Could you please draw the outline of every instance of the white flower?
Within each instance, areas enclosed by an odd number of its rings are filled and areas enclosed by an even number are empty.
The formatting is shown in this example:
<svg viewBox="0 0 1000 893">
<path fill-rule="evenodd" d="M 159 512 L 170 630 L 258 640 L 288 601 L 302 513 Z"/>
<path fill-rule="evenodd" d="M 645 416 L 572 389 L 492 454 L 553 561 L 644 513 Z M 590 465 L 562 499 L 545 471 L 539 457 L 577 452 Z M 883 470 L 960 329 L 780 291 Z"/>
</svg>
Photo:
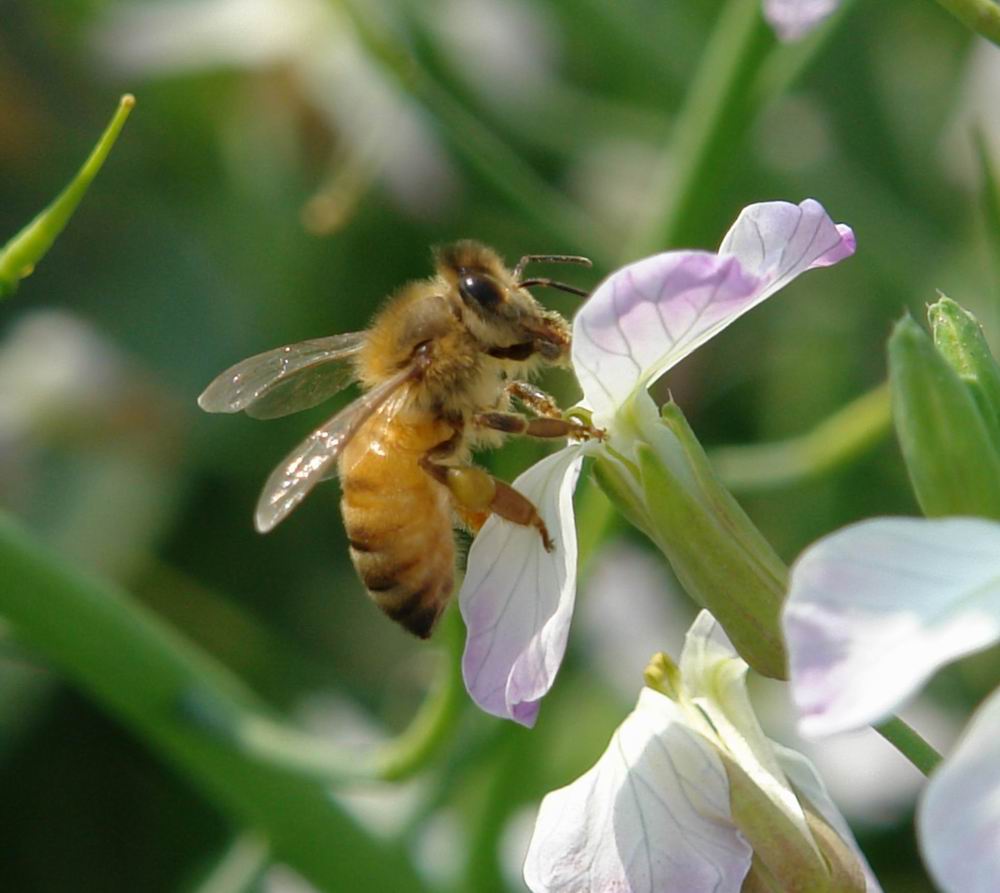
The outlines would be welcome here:
<svg viewBox="0 0 1000 893">
<path fill-rule="evenodd" d="M 427 117 L 393 82 L 365 51 L 348 16 L 334 4 L 320 0 L 153 0 L 137 4 L 111 6 L 95 33 L 96 50 L 117 72 L 130 77 L 141 75 L 151 77 L 216 68 L 284 70 L 297 91 L 343 143 L 348 158 L 344 168 L 376 172 L 392 196 L 407 210 L 425 213 L 445 203 L 454 188 L 454 174 Z"/>
<path fill-rule="evenodd" d="M 826 537 L 808 548 L 792 568 L 791 589 L 784 616 L 794 699 L 802 711 L 799 730 L 811 735 L 826 735 L 881 721 L 916 693 L 922 684 L 942 665 L 1000 641 L 1000 524 L 982 519 L 950 518 L 941 520 L 877 519 L 859 523 Z M 946 893 L 984 893 L 995 888 L 1000 865 L 1000 761 L 996 756 L 996 742 L 1000 734 L 1000 690 L 978 709 L 956 749 L 933 773 L 919 805 L 917 817 L 921 851 L 937 883 Z"/>
<path fill-rule="evenodd" d="M 573 323 L 573 365 L 596 425 L 608 429 L 607 443 L 572 444 L 536 464 L 514 482 L 514 486 L 536 504 L 557 546 L 550 554 L 543 550 L 537 532 L 491 517 L 473 542 L 459 599 L 468 632 L 463 668 L 468 692 L 485 711 L 531 726 L 536 718 L 540 699 L 550 688 L 565 651 L 576 588 L 576 537 L 571 498 L 584 456 L 614 449 L 619 456 L 630 453 L 637 441 L 634 418 L 652 403 L 645 391 L 657 378 L 744 313 L 811 268 L 832 265 L 853 253 L 855 245 L 851 229 L 833 223 L 819 203 L 808 199 L 798 206 L 780 201 L 745 207 L 717 251 L 672 251 L 646 258 L 616 271 L 603 281 L 578 312 Z"/>
<path fill-rule="evenodd" d="M 844 823 L 811 765 L 801 755 L 773 743 L 763 735 L 748 699 L 745 684 L 746 664 L 736 655 L 710 614 L 702 611 L 688 633 L 679 669 L 660 656 L 661 682 L 642 690 L 636 708 L 615 732 L 607 750 L 592 769 L 570 785 L 547 795 L 541 806 L 524 868 L 525 881 L 534 893 L 655 891 L 659 893 L 738 893 L 756 856 L 773 878 L 791 889 L 825 889 L 834 864 L 841 890 L 879 890 Z M 823 825 L 844 846 L 831 848 L 812 832 Z"/>
</svg>

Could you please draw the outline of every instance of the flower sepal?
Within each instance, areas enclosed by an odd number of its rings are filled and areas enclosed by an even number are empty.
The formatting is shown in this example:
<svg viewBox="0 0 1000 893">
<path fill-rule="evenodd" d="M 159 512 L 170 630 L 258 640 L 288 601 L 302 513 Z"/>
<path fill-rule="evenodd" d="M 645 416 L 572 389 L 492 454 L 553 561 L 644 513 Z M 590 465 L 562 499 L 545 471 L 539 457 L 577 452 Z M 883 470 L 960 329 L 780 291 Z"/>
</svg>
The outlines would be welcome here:
<svg viewBox="0 0 1000 893">
<path fill-rule="evenodd" d="M 643 437 L 634 447 L 650 536 L 666 557 L 684 588 L 695 601 L 715 616 L 740 655 L 760 674 L 774 678 L 786 678 L 786 657 L 780 629 L 780 611 L 785 589 L 786 571 L 779 557 L 716 475 L 705 453 L 678 406 L 672 402 L 665 405 L 658 419 L 650 397 L 643 394 L 636 400 L 635 415 Z"/>
</svg>

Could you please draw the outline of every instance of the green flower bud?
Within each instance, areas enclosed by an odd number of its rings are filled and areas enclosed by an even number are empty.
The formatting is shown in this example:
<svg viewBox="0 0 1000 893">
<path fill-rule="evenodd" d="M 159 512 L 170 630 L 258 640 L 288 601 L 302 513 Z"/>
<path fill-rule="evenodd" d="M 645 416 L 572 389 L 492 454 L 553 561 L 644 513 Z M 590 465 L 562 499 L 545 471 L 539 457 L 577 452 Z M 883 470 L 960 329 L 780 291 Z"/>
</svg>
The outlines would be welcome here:
<svg viewBox="0 0 1000 893">
<path fill-rule="evenodd" d="M 675 403 L 666 404 L 659 419 L 650 400 L 648 407 L 637 406 L 635 416 L 641 435 L 635 446 L 646 531 L 668 559 L 678 579 L 692 598 L 716 617 L 741 656 L 759 673 L 774 678 L 786 678 L 786 657 L 778 618 L 786 587 L 787 568 L 716 475 L 704 451 Z"/>
<path fill-rule="evenodd" d="M 946 515 L 974 515 L 1000 519 L 1000 458 L 981 410 L 966 383 L 934 345 L 923 329 L 907 316 L 898 323 L 889 340 L 888 351 L 894 418 L 898 437 L 914 491 L 924 514 L 931 517 Z"/>
<path fill-rule="evenodd" d="M 941 295 L 940 299 L 927 309 L 935 345 L 970 391 L 996 447 L 1000 450 L 1000 369 L 991 352 L 981 327 L 976 317 L 947 296 Z"/>
</svg>

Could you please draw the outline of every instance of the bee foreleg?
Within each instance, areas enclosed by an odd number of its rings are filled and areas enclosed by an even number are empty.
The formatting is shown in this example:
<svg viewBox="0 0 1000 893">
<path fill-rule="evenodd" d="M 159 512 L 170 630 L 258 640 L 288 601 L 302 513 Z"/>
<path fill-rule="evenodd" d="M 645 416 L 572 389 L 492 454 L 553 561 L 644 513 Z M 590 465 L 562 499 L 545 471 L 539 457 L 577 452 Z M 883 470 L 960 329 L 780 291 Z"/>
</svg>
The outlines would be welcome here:
<svg viewBox="0 0 1000 893">
<path fill-rule="evenodd" d="M 552 552 L 555 547 L 544 522 L 533 503 L 511 486 L 493 477 L 481 469 L 471 466 L 458 467 L 438 465 L 425 456 L 420 463 L 424 470 L 440 483 L 447 487 L 453 499 L 464 514 L 491 512 L 517 525 L 534 527 L 539 531 L 545 550 Z"/>
</svg>

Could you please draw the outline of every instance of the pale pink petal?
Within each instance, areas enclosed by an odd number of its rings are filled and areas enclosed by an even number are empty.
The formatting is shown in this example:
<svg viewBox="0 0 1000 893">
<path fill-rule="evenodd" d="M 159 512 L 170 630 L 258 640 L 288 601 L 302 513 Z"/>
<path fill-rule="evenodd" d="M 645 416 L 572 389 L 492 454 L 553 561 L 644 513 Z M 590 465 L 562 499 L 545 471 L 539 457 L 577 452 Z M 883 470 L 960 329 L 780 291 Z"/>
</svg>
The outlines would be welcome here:
<svg viewBox="0 0 1000 893">
<path fill-rule="evenodd" d="M 876 519 L 851 526 L 820 540 L 804 552 L 792 568 L 789 596 L 784 609 L 783 624 L 788 647 L 793 697 L 802 715 L 798 730 L 806 736 L 819 736 L 859 728 L 882 720 L 913 695 L 934 671 L 949 661 L 991 645 L 1000 639 L 1000 524 L 980 519 L 951 518 L 936 520 L 912 519 Z"/>
<path fill-rule="evenodd" d="M 620 269 L 604 280 L 576 314 L 573 329 L 573 364 L 584 395 L 599 424 L 608 424 L 618 409 L 634 395 L 742 315 L 806 270 L 835 263 L 854 252 L 854 235 L 847 226 L 835 225 L 818 203 L 808 199 L 797 206 L 784 202 L 761 203 L 745 208 L 723 242 L 718 254 L 700 251 L 675 251 L 652 256 Z"/>
<path fill-rule="evenodd" d="M 764 0 L 764 16 L 780 39 L 788 41 L 798 39 L 817 26 L 831 14 L 839 4 L 840 0 Z"/>
<path fill-rule="evenodd" d="M 704 251 L 677 251 L 656 255 L 621 268 L 600 284 L 574 317 L 572 355 L 576 376 L 598 423 L 606 423 L 638 388 L 651 384 L 654 379 L 684 357 L 751 306 L 753 295 L 761 282 L 745 272 L 735 258 L 722 258 Z"/>
<path fill-rule="evenodd" d="M 779 201 L 754 204 L 745 207 L 719 246 L 720 256 L 736 256 L 745 270 L 764 280 L 764 286 L 757 296 L 755 303 L 769 296 L 809 269 L 832 265 L 852 255 L 857 247 L 852 229 L 844 224 L 835 224 L 821 204 L 810 198 L 797 205 Z"/>
<path fill-rule="evenodd" d="M 533 893 L 690 893 L 703 890 L 718 893 L 737 893 L 750 866 L 752 851 L 731 820 L 728 779 L 717 752 L 704 737 L 687 727 L 678 705 L 663 695 L 645 687 L 633 712 L 619 727 L 597 765 L 570 785 L 548 794 L 542 802 L 524 868 L 524 880 Z"/>
<path fill-rule="evenodd" d="M 917 821 L 920 845 L 924 860 L 942 893 L 991 893 L 996 890 L 1000 876 L 1000 762 L 997 743 L 1000 739 L 1000 689 L 992 694 L 976 712 L 956 748 L 932 775 L 918 808 Z"/>
<path fill-rule="evenodd" d="M 536 719 L 540 699 L 550 688 L 563 658 L 575 598 L 577 547 L 572 498 L 586 446 L 571 445 L 537 463 L 515 480 L 513 486 L 535 504 L 556 546 L 552 552 L 545 552 L 539 532 L 492 516 L 475 538 L 469 552 L 467 570 L 458 600 L 468 630 L 463 665 L 466 687 L 477 704 L 487 712 L 531 727 Z"/>
</svg>

